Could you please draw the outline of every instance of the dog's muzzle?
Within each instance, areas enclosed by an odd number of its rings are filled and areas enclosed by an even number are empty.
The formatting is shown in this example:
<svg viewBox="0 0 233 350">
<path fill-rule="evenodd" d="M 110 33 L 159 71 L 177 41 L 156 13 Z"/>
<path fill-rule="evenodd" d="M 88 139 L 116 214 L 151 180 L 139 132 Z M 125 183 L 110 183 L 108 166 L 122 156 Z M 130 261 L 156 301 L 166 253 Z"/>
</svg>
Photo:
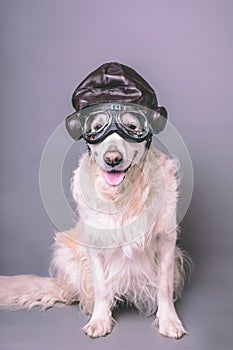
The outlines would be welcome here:
<svg viewBox="0 0 233 350">
<path fill-rule="evenodd" d="M 133 158 L 127 165 L 125 164 L 124 163 L 123 155 L 118 151 L 108 151 L 104 154 L 103 159 L 104 163 L 102 169 L 103 175 L 107 183 L 112 186 L 116 186 L 120 184 L 124 179 L 127 172 L 130 168 L 132 164 L 134 161 L 136 155 L 136 151 Z M 126 165 L 126 167 L 123 166 Z"/>
</svg>

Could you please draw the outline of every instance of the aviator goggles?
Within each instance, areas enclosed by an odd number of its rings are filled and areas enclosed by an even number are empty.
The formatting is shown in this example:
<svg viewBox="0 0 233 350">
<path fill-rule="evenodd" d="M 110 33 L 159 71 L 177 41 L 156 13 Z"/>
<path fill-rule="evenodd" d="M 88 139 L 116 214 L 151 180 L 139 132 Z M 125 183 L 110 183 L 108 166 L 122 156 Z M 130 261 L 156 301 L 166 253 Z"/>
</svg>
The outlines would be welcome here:
<svg viewBox="0 0 233 350">
<path fill-rule="evenodd" d="M 82 125 L 82 133 L 83 137 L 88 143 L 93 144 L 99 143 L 111 134 L 115 132 L 127 140 L 137 142 L 141 142 L 147 139 L 152 134 L 148 125 L 148 121 L 145 112 L 141 109 L 133 105 L 127 105 L 115 103 L 98 105 L 83 109 L 80 113 L 80 118 Z"/>
</svg>

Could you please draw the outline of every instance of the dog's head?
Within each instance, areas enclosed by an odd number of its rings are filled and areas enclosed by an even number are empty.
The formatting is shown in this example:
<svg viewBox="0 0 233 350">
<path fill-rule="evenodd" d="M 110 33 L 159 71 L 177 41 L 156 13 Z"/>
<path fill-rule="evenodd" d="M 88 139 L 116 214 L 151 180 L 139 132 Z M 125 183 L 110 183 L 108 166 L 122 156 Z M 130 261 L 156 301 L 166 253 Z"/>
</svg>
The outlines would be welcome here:
<svg viewBox="0 0 233 350">
<path fill-rule="evenodd" d="M 152 136 L 146 113 L 142 109 L 137 106 L 114 103 L 115 104 L 105 104 L 94 106 L 84 110 L 80 117 L 82 125 L 83 136 L 87 143 L 91 157 L 95 162 L 100 170 L 106 183 L 110 186 L 117 186 L 121 184 L 124 179 L 126 174 L 132 166 L 139 163 L 146 150 L 149 148 Z"/>
</svg>

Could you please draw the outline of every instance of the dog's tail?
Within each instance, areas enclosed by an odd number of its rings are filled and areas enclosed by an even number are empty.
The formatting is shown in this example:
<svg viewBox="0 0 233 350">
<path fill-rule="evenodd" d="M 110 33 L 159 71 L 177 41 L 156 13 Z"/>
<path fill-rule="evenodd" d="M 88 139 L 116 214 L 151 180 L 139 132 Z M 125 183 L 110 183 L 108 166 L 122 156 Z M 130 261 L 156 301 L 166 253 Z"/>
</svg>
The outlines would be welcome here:
<svg viewBox="0 0 233 350">
<path fill-rule="evenodd" d="M 36 306 L 41 306 L 43 310 L 51 307 L 57 303 L 71 304 L 77 300 L 77 296 L 72 288 L 67 288 L 56 278 L 45 277 L 41 277 L 34 275 L 18 275 L 16 276 L 0 276 L 0 308 L 15 309 L 21 309 L 25 308 L 30 309 Z"/>
</svg>

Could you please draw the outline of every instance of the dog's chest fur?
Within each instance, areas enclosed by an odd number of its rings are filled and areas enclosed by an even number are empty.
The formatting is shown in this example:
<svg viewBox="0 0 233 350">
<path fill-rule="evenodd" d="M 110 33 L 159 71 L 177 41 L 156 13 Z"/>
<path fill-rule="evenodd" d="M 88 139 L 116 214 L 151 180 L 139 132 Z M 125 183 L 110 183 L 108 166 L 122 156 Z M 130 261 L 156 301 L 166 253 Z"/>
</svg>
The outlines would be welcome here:
<svg viewBox="0 0 233 350">
<path fill-rule="evenodd" d="M 84 243 L 92 246 L 105 247 L 109 247 L 124 246 L 138 240 L 145 246 L 155 239 L 157 234 L 164 229 L 164 225 L 176 225 L 172 221 L 177 199 L 177 161 L 168 158 L 162 153 L 152 149 L 146 155 L 141 164 L 132 166 L 122 184 L 116 187 L 112 187 L 107 185 L 102 175 L 100 170 L 90 156 L 86 154 L 82 159 L 78 168 L 74 173 L 72 181 L 72 190 L 74 198 L 77 203 L 77 209 L 80 216 L 79 224 L 82 237 L 78 238 Z"/>
</svg>

